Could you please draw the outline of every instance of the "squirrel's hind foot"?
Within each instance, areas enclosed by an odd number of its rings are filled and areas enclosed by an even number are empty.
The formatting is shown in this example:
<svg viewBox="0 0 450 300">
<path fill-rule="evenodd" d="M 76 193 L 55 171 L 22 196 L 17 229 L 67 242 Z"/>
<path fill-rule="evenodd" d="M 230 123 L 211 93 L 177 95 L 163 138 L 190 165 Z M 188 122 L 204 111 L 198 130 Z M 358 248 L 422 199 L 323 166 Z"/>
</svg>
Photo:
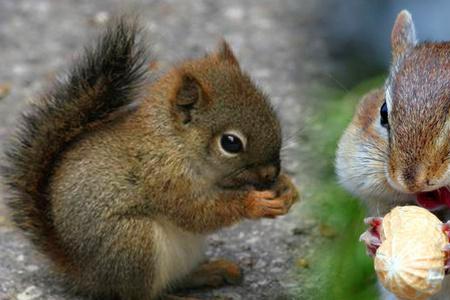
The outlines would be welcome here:
<svg viewBox="0 0 450 300">
<path fill-rule="evenodd" d="M 162 300 L 201 300 L 197 298 L 188 297 L 185 297 L 172 295 L 168 295 L 164 297 L 163 296 Z"/>
<path fill-rule="evenodd" d="M 214 288 L 226 285 L 234 285 L 238 284 L 242 281 L 243 277 L 242 272 L 239 266 L 235 263 L 231 261 L 223 259 L 219 259 L 204 263 L 197 268 L 194 272 L 190 274 L 188 278 L 183 282 L 182 287 L 187 289 L 196 288 L 210 287 Z"/>
</svg>

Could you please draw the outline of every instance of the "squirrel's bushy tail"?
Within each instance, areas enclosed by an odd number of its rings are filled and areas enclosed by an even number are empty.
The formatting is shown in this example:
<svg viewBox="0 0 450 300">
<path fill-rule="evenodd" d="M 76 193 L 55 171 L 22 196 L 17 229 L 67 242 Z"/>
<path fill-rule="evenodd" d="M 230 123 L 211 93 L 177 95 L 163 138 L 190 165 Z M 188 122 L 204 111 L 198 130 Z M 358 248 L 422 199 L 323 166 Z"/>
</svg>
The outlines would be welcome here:
<svg viewBox="0 0 450 300">
<path fill-rule="evenodd" d="M 136 100 L 139 87 L 145 82 L 147 54 L 145 44 L 138 41 L 137 36 L 140 32 L 137 22 L 130 21 L 123 17 L 110 24 L 95 46 L 86 49 L 83 55 L 70 70 L 65 79 L 57 82 L 50 92 L 31 104 L 21 118 L 18 129 L 6 146 L 5 157 L 1 167 L 1 172 L 6 188 L 6 201 L 12 212 L 13 218 L 17 225 L 27 233 L 38 248 L 53 259 L 60 266 L 66 266 L 69 262 L 53 228 L 50 201 L 46 194 L 48 182 L 54 162 L 70 142 L 85 131 L 93 124 L 106 119 L 114 112 Z"/>
</svg>

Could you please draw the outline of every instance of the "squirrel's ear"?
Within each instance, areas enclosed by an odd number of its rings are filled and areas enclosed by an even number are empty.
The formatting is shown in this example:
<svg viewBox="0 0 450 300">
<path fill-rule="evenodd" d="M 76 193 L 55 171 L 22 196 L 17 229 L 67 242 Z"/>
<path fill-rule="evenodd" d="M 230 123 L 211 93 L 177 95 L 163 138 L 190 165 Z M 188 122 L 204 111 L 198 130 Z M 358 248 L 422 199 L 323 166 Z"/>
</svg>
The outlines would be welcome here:
<svg viewBox="0 0 450 300">
<path fill-rule="evenodd" d="M 391 34 L 391 41 L 394 60 L 405 52 L 415 46 L 417 42 L 416 40 L 415 27 L 412 18 L 411 14 L 406 10 L 402 10 L 397 17 Z"/>
<path fill-rule="evenodd" d="M 180 75 L 180 83 L 177 89 L 174 103 L 177 114 L 180 118 L 184 124 L 188 123 L 192 120 L 191 111 L 197 107 L 206 100 L 206 94 L 205 92 L 195 77 L 188 73 L 184 73 Z"/>
<path fill-rule="evenodd" d="M 219 44 L 218 49 L 216 54 L 219 59 L 224 61 L 228 61 L 230 63 L 239 67 L 239 64 L 231 48 L 227 42 L 223 39 Z"/>
</svg>

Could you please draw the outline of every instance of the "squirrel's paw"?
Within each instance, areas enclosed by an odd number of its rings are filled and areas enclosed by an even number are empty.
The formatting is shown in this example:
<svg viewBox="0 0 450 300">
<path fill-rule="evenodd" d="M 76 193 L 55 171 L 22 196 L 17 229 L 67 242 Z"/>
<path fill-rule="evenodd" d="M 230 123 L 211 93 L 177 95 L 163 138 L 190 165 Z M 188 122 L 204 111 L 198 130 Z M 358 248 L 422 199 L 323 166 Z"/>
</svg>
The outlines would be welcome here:
<svg viewBox="0 0 450 300">
<path fill-rule="evenodd" d="M 297 188 L 292 181 L 290 177 L 285 174 L 281 174 L 276 184 L 275 185 L 274 190 L 276 191 L 278 199 L 280 199 L 285 202 L 286 207 L 287 206 L 288 210 L 293 204 L 299 200 L 300 196 Z"/>
<path fill-rule="evenodd" d="M 281 175 L 273 190 L 263 191 L 250 191 L 249 194 L 245 200 L 245 205 L 246 217 L 253 219 L 264 217 L 273 218 L 287 213 L 292 205 L 298 200 L 299 196 L 298 192 L 291 180 L 287 175 Z"/>
<path fill-rule="evenodd" d="M 242 280 L 243 276 L 240 268 L 237 264 L 231 261 L 223 259 L 213 260 L 214 261 L 207 262 L 199 266 L 194 272 L 190 274 L 186 281 L 183 284 L 183 288 L 217 287 L 228 285 L 234 285 L 239 284 Z"/>
<path fill-rule="evenodd" d="M 244 203 L 245 207 L 245 216 L 251 219 L 255 219 L 263 217 L 272 217 L 276 215 L 281 215 L 286 213 L 285 210 L 284 205 L 278 201 L 275 202 L 274 199 L 276 195 L 274 191 L 250 191 L 246 198 Z"/>
<path fill-rule="evenodd" d="M 445 260 L 445 270 L 446 274 L 449 274 L 450 272 L 450 221 L 448 221 L 442 225 L 442 229 L 443 231 L 446 235 L 449 240 L 449 244 L 446 245 L 443 250 L 445 254 L 446 259 Z"/>
<path fill-rule="evenodd" d="M 367 254 L 372 257 L 375 256 L 377 250 L 381 244 L 381 234 L 382 218 L 378 217 L 364 218 L 364 223 L 370 227 L 360 236 L 359 240 L 364 242 L 366 245 Z"/>
<path fill-rule="evenodd" d="M 298 200 L 299 194 L 295 186 L 287 175 L 281 174 L 273 190 L 265 191 L 250 191 L 250 192 L 245 200 L 245 205 L 246 217 L 251 219 L 264 218 L 274 218 L 286 214 L 294 203 Z"/>
</svg>

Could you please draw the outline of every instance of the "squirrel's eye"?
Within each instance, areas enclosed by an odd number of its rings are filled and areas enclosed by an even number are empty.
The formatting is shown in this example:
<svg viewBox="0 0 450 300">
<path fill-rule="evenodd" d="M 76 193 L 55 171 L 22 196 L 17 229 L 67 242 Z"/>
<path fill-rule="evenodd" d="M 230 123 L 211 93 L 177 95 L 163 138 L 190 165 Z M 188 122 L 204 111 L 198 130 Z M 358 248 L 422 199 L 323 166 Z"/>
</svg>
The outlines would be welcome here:
<svg viewBox="0 0 450 300">
<path fill-rule="evenodd" d="M 380 109 L 380 123 L 382 127 L 388 128 L 389 127 L 388 118 L 388 109 L 386 103 L 387 102 L 384 102 Z"/>
<path fill-rule="evenodd" d="M 226 133 L 221 136 L 220 141 L 220 145 L 223 150 L 227 153 L 233 155 L 237 154 L 242 151 L 243 151 L 244 147 L 243 142 L 239 137 L 233 134 Z"/>
</svg>

